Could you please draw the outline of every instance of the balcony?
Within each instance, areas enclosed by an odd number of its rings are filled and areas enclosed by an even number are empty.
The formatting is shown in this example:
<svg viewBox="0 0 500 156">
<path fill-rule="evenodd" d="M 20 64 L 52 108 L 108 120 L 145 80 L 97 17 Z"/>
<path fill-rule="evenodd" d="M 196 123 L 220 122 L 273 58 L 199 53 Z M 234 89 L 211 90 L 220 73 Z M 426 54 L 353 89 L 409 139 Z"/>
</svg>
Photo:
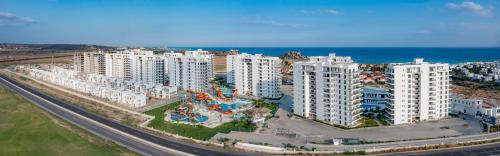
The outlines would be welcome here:
<svg viewBox="0 0 500 156">
<path fill-rule="evenodd" d="M 390 122 L 391 123 L 395 122 L 394 121 L 393 117 L 394 119 L 393 115 L 395 114 L 391 114 L 387 113 L 385 114 L 385 118 L 387 118 Z"/>
<path fill-rule="evenodd" d="M 394 114 L 394 111 L 391 109 L 386 109 L 386 111 L 385 112 L 391 116 L 395 115 Z"/>
<path fill-rule="evenodd" d="M 354 120 L 352 121 L 357 123 L 361 118 L 362 120 L 361 115 L 362 114 L 358 114 L 353 116 L 352 116 L 351 120 Z"/>
<path fill-rule="evenodd" d="M 352 111 L 361 112 L 361 107 L 357 106 L 351 108 Z"/>
</svg>

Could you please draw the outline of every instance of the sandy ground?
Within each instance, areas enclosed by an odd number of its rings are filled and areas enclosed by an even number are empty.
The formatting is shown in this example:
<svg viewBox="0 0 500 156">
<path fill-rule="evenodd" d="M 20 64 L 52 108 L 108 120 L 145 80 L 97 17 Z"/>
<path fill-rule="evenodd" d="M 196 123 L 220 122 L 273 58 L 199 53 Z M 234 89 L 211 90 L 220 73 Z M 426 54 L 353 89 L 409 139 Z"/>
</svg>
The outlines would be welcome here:
<svg viewBox="0 0 500 156">
<path fill-rule="evenodd" d="M 451 90 L 451 92 L 457 94 L 461 94 L 472 97 L 486 98 L 491 99 L 499 99 L 500 101 L 500 90 L 491 90 L 481 89 L 466 87 L 462 86 L 452 85 Z"/>
<path fill-rule="evenodd" d="M 37 54 L 16 54 L 4 53 L 0 53 L 0 60 L 0 64 L 35 64 L 52 63 L 53 60 L 54 62 L 55 63 L 59 63 L 72 64 L 73 54 L 74 53 L 55 53 L 49 54 L 51 53 Z M 24 60 L 20 61 L 16 61 L 2 62 L 1 61 L 5 60 L 20 59 L 30 59 L 28 58 L 44 58 L 42 59 Z M 52 57 L 52 56 L 56 57 L 52 60 L 52 58 L 45 58 L 42 57 Z M 60 57 L 60 56 L 64 56 L 65 57 Z"/>
<path fill-rule="evenodd" d="M 214 56 L 214 64 L 215 70 L 214 70 L 216 74 L 218 73 L 222 73 L 226 72 L 226 56 Z"/>
</svg>

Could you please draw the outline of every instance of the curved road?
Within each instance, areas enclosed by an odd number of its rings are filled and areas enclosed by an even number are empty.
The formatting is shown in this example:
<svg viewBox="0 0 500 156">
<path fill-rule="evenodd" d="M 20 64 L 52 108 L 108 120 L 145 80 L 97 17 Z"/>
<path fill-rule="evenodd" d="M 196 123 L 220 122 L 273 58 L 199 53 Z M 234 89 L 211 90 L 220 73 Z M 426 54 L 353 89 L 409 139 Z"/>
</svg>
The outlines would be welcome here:
<svg viewBox="0 0 500 156">
<path fill-rule="evenodd" d="M 72 123 L 96 135 L 105 139 L 110 140 L 120 145 L 144 155 L 206 155 L 217 156 L 240 155 L 247 155 L 255 153 L 238 153 L 217 148 L 200 145 L 185 143 L 181 141 L 157 135 L 113 121 L 91 112 L 85 110 L 81 108 L 51 97 L 32 89 L 13 80 L 3 75 L 0 75 L 0 82 L 9 89 L 17 93 L 39 107 Z M 467 147 L 411 152 L 404 153 L 384 154 L 382 155 L 410 155 L 414 156 L 427 155 L 439 156 L 458 155 L 500 155 L 500 143 L 489 144 Z"/>
<path fill-rule="evenodd" d="M 153 134 L 140 129 L 134 128 L 111 120 L 73 105 L 69 104 L 57 99 L 53 98 L 19 83 L 3 75 L 0 75 L 0 82 L 9 89 L 23 97 L 39 107 L 72 123 L 80 127 L 85 129 L 94 134 L 105 139 L 110 140 L 120 145 L 144 155 L 207 155 L 218 156 L 239 155 L 243 154 L 217 148 L 202 145 L 190 144 L 177 140 Z M 247 155 L 250 153 L 243 153 Z"/>
<path fill-rule="evenodd" d="M 500 155 L 500 144 L 498 143 L 492 143 L 494 144 L 489 144 L 473 146 L 465 147 L 461 147 L 445 149 L 431 150 L 425 151 L 421 151 L 402 153 L 382 154 L 380 155 L 401 156 L 496 156 Z"/>
</svg>

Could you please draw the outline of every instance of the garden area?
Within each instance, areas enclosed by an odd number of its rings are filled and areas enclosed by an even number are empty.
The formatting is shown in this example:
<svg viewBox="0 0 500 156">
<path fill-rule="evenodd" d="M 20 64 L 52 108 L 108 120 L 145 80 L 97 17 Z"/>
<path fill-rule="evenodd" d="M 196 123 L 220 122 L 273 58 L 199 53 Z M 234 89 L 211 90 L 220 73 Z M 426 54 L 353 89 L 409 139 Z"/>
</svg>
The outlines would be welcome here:
<svg viewBox="0 0 500 156">
<path fill-rule="evenodd" d="M 278 106 L 276 104 L 272 103 L 266 102 L 263 100 L 253 100 L 253 105 L 254 103 L 255 108 L 266 108 L 270 110 L 271 110 L 271 113 L 273 117 L 276 113 L 278 109 Z"/>
<path fill-rule="evenodd" d="M 361 125 L 357 126 L 356 128 L 372 127 L 383 126 L 389 126 L 390 124 L 382 111 L 378 111 L 378 110 L 374 113 L 369 113 L 365 112 L 361 117 L 362 118 L 360 121 Z"/>
<path fill-rule="evenodd" d="M 145 114 L 150 115 L 156 117 L 147 125 L 150 127 L 170 133 L 192 138 L 200 140 L 208 140 L 214 136 L 218 133 L 228 133 L 232 131 L 236 131 L 251 132 L 255 130 L 256 126 L 250 122 L 252 121 L 246 118 L 239 120 L 223 124 L 214 128 L 209 128 L 204 126 L 198 125 L 190 125 L 177 123 L 167 122 L 164 119 L 166 111 L 176 109 L 181 103 L 178 101 L 173 103 L 157 108 L 144 112 Z"/>
<path fill-rule="evenodd" d="M 376 120 L 376 119 L 365 116 L 361 116 L 362 119 L 360 121 L 361 124 L 355 128 L 375 127 L 378 127 L 379 125 L 379 124 Z"/>
</svg>

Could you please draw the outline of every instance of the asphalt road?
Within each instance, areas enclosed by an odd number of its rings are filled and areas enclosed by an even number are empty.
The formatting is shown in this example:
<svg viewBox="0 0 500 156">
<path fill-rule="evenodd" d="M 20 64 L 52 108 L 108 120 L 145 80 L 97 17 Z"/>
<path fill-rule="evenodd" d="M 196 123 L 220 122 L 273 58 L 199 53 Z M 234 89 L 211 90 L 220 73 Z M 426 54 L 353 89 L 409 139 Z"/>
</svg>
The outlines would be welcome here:
<svg viewBox="0 0 500 156">
<path fill-rule="evenodd" d="M 461 147 L 446 149 L 431 150 L 427 151 L 422 151 L 406 153 L 397 153 L 391 154 L 389 155 L 400 156 L 496 156 L 500 155 L 500 143 L 495 143 L 493 144 L 488 144 L 475 146 L 465 147 Z"/>
<path fill-rule="evenodd" d="M 209 155 L 216 156 L 239 155 L 247 155 L 250 153 L 236 153 L 232 151 L 227 151 L 222 149 L 199 145 L 185 143 L 181 141 L 149 133 L 143 130 L 131 127 L 111 120 L 73 105 L 64 102 L 46 95 L 21 84 L 3 75 L 0 75 L 0 82 L 9 89 L 17 93 L 39 107 L 72 123 L 80 127 L 85 129 L 94 134 L 105 139 L 110 140 L 120 145 L 144 155 Z"/>
<path fill-rule="evenodd" d="M 208 147 L 202 145 L 190 144 L 180 141 L 150 133 L 143 130 L 131 127 L 111 120 L 73 105 L 64 102 L 46 95 L 16 82 L 0 74 L 0 82 L 9 89 L 17 93 L 39 107 L 72 123 L 100 137 L 114 142 L 120 145 L 144 155 L 210 155 L 215 156 L 238 155 L 252 155 L 255 153 L 238 153 L 217 148 Z M 436 156 L 463 155 L 485 156 L 494 155 L 500 155 L 500 143 L 491 144 L 467 147 L 461 147 L 457 148 L 403 153 L 385 154 L 383 155 L 396 155 L 421 156 L 425 155 Z"/>
</svg>

